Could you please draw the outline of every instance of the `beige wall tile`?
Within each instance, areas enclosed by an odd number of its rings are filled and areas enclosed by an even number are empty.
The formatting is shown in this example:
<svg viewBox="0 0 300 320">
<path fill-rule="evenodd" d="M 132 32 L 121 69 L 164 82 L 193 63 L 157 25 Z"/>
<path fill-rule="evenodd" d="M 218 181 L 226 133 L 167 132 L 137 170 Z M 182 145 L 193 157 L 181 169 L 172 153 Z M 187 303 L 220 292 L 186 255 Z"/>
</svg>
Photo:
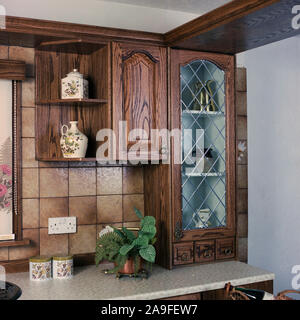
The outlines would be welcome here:
<svg viewBox="0 0 300 320">
<path fill-rule="evenodd" d="M 236 138 L 240 140 L 247 140 L 247 117 L 243 116 L 238 116 L 237 119 L 237 127 Z"/>
<path fill-rule="evenodd" d="M 96 225 L 82 225 L 77 227 L 77 233 L 69 235 L 69 250 L 70 254 L 74 254 L 89 253 L 95 252 L 96 242 Z"/>
<path fill-rule="evenodd" d="M 90 162 L 70 162 L 69 165 L 70 169 L 72 167 L 96 167 L 96 162 L 92 161 Z"/>
<path fill-rule="evenodd" d="M 247 72 L 246 68 L 237 68 L 236 71 L 236 91 L 247 91 Z"/>
<path fill-rule="evenodd" d="M 237 215 L 237 235 L 240 237 L 246 238 L 248 235 L 248 214 L 246 213 L 241 213 Z"/>
<path fill-rule="evenodd" d="M 247 263 L 248 257 L 248 239 L 246 238 L 238 238 L 238 257 L 239 261 L 241 261 Z"/>
<path fill-rule="evenodd" d="M 114 194 L 122 194 L 122 168 L 118 167 L 111 167 L 107 168 L 103 167 L 101 167 L 97 169 L 97 194 L 99 195 Z"/>
<path fill-rule="evenodd" d="M 85 197 L 70 197 L 69 200 L 69 216 L 76 216 L 77 218 L 77 224 L 79 225 L 92 224 L 96 224 L 97 208 L 97 200 L 96 196 L 87 196 Z"/>
<path fill-rule="evenodd" d="M 27 229 L 23 230 L 23 238 L 29 239 L 32 241 L 31 242 L 29 246 L 16 247 L 10 247 L 9 250 L 9 260 L 13 260 L 26 259 L 34 256 L 39 255 L 39 229 Z"/>
<path fill-rule="evenodd" d="M 66 168 L 41 168 L 40 171 L 40 196 L 43 197 L 63 197 L 68 196 L 68 169 Z"/>
<path fill-rule="evenodd" d="M 39 196 L 39 178 L 38 169 L 30 168 L 24 168 L 22 171 L 22 197 L 25 198 L 38 198 Z"/>
<path fill-rule="evenodd" d="M 22 202 L 22 223 L 23 229 L 39 228 L 39 218 L 40 217 L 39 212 L 39 199 L 23 199 Z"/>
<path fill-rule="evenodd" d="M 8 59 L 8 48 L 10 47 L 6 46 L 0 45 L 0 59 Z"/>
<path fill-rule="evenodd" d="M 236 92 L 236 114 L 238 115 L 247 116 L 247 93 L 245 92 Z"/>
<path fill-rule="evenodd" d="M 97 223 L 115 223 L 117 222 L 122 223 L 123 218 L 122 205 L 122 195 L 111 195 L 107 196 L 98 196 L 97 199 Z"/>
<path fill-rule="evenodd" d="M 34 60 L 35 56 L 35 52 L 34 48 L 28 48 L 16 46 L 10 46 L 9 49 L 9 59 L 13 60 L 17 60 L 24 61 L 26 64 L 26 76 L 29 77 L 33 77 L 35 73 L 34 70 L 35 72 L 34 64 L 35 64 Z"/>
<path fill-rule="evenodd" d="M 123 223 L 123 227 L 130 228 L 139 228 L 140 226 L 140 221 L 137 221 L 133 222 L 125 222 Z"/>
<path fill-rule="evenodd" d="M 35 79 L 33 78 L 27 78 L 26 80 L 22 82 L 22 106 L 29 107 L 34 107 L 35 105 Z"/>
<path fill-rule="evenodd" d="M 38 161 L 35 160 L 35 139 L 33 138 L 22 138 L 22 167 L 25 168 L 31 168 L 38 167 Z"/>
<path fill-rule="evenodd" d="M 143 169 L 142 167 L 124 167 L 123 170 L 123 194 L 135 194 L 142 193 L 144 192 Z"/>
<path fill-rule="evenodd" d="M 247 188 L 248 186 L 248 174 L 247 169 L 248 171 L 248 166 L 246 165 L 237 165 L 237 187 L 240 188 Z"/>
<path fill-rule="evenodd" d="M 6 247 L 2 248 L 0 248 L 0 261 L 7 261 L 8 259 L 8 248 Z M 1 49 L 0 51 L 1 53 Z"/>
<path fill-rule="evenodd" d="M 45 199 L 40 199 L 40 227 L 44 227 L 47 228 L 48 226 L 48 218 L 62 217 L 66 217 L 69 215 L 68 198 L 43 198 Z"/>
<path fill-rule="evenodd" d="M 69 196 L 73 196 L 96 195 L 96 168 L 70 168 L 69 171 Z"/>
<path fill-rule="evenodd" d="M 247 213 L 248 211 L 248 189 L 237 189 L 237 196 L 236 194 L 237 202 L 237 209 L 236 207 L 237 213 Z"/>
<path fill-rule="evenodd" d="M 43 255 L 50 256 L 64 254 L 62 255 L 68 254 L 68 234 L 50 235 L 48 234 L 48 230 L 47 228 L 40 229 L 40 254 Z"/>
<path fill-rule="evenodd" d="M 69 166 L 68 162 L 52 161 L 39 161 L 39 167 L 42 168 L 68 168 Z"/>
<path fill-rule="evenodd" d="M 124 219 L 124 223 L 126 222 L 137 221 L 139 220 L 135 213 L 134 208 L 135 207 L 139 210 L 144 214 L 144 196 L 142 195 L 123 195 L 123 203 Z"/>
<path fill-rule="evenodd" d="M 35 108 L 22 108 L 22 137 L 35 137 Z"/>
</svg>

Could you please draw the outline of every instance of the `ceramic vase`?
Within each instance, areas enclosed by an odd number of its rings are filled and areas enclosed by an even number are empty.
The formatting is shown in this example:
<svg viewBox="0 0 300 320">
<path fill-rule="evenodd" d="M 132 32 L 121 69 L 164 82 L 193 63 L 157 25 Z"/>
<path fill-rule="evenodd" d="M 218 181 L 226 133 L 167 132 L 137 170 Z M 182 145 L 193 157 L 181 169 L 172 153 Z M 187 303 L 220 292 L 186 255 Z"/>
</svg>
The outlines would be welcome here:
<svg viewBox="0 0 300 320">
<path fill-rule="evenodd" d="M 88 138 L 81 132 L 79 130 L 77 124 L 79 123 L 76 121 L 70 121 L 70 129 L 67 125 L 63 125 L 61 129 L 61 137 L 60 142 L 61 148 L 64 158 L 84 158 L 86 154 L 88 143 Z"/>
<path fill-rule="evenodd" d="M 73 71 L 67 74 L 65 78 L 62 79 L 61 84 L 62 88 L 61 89 L 61 98 L 64 99 L 88 99 L 88 93 L 89 89 L 88 84 L 88 80 L 83 77 L 85 76 L 80 73 L 79 73 L 77 69 L 74 69 Z"/>
</svg>

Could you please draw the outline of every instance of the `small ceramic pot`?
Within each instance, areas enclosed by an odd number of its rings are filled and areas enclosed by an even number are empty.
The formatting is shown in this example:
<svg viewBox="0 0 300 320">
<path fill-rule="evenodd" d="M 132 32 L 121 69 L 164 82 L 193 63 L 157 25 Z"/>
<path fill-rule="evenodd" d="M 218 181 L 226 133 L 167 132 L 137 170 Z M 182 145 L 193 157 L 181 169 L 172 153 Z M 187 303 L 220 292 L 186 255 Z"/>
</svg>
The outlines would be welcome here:
<svg viewBox="0 0 300 320">
<path fill-rule="evenodd" d="M 30 280 L 37 281 L 41 281 L 50 280 L 52 271 L 51 264 L 51 257 L 50 257 L 36 256 L 38 257 L 33 257 L 29 259 L 30 269 Z"/>
<path fill-rule="evenodd" d="M 54 256 L 53 259 L 53 278 L 56 279 L 68 279 L 72 278 L 73 274 L 73 256 Z"/>
<path fill-rule="evenodd" d="M 86 154 L 88 143 L 88 139 L 83 133 L 79 131 L 78 126 L 77 128 L 78 121 L 70 121 L 70 129 L 67 125 L 63 125 L 61 129 L 61 137 L 60 142 L 61 148 L 64 158 L 84 158 Z"/>
<path fill-rule="evenodd" d="M 88 82 L 81 73 L 79 73 L 77 69 L 74 69 L 73 71 L 67 74 L 65 78 L 62 79 L 61 84 L 61 98 L 64 99 L 87 99 L 88 97 Z"/>
</svg>

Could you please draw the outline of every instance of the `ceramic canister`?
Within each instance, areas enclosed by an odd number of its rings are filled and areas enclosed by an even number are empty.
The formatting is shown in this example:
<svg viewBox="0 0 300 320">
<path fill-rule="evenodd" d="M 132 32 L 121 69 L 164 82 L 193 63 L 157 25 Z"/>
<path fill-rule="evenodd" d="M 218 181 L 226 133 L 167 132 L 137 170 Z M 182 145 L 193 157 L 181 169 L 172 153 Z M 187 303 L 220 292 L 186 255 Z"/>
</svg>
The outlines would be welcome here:
<svg viewBox="0 0 300 320">
<path fill-rule="evenodd" d="M 56 279 L 68 279 L 72 277 L 73 275 L 73 256 L 66 256 L 60 255 L 62 256 L 54 256 L 53 259 L 53 278 Z"/>
<path fill-rule="evenodd" d="M 51 270 L 52 272 L 51 263 L 51 257 L 37 256 L 29 259 L 30 269 L 30 280 L 37 281 L 43 281 L 51 279 Z"/>
</svg>

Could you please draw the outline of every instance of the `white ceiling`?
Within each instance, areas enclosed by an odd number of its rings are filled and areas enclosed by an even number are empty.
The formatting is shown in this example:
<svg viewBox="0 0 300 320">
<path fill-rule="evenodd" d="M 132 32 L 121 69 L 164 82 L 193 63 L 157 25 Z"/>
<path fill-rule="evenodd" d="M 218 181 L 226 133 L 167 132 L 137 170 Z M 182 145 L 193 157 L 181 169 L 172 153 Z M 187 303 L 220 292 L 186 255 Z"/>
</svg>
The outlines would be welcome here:
<svg viewBox="0 0 300 320">
<path fill-rule="evenodd" d="M 111 2 L 115 2 L 140 6 L 156 8 L 185 12 L 203 14 L 232 1 L 228 0 L 101 0 L 104 1 Z"/>
</svg>

